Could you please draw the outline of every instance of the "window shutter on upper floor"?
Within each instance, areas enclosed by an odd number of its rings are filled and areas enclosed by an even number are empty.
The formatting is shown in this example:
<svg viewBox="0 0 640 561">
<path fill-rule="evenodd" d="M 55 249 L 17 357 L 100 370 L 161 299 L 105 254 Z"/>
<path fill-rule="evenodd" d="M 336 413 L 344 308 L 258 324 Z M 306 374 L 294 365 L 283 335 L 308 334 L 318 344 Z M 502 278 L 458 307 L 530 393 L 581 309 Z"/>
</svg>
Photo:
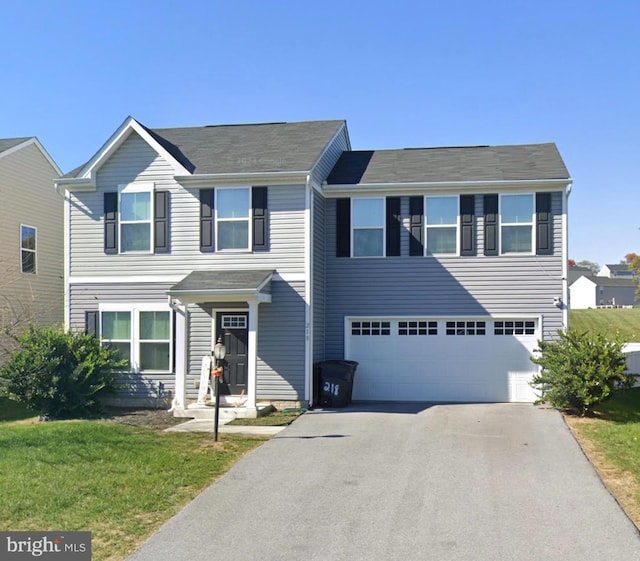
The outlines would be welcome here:
<svg viewBox="0 0 640 561">
<path fill-rule="evenodd" d="M 214 238 L 214 189 L 200 189 L 200 250 L 203 252 L 213 252 L 215 247 Z"/>
<path fill-rule="evenodd" d="M 475 231 L 475 195 L 462 195 L 460 198 L 460 222 L 461 228 L 460 245 L 460 254 L 463 256 L 472 256 L 476 255 Z"/>
<path fill-rule="evenodd" d="M 252 187 L 252 208 L 253 230 L 253 250 L 268 250 L 268 187 Z"/>
<path fill-rule="evenodd" d="M 104 192 L 104 252 L 107 254 L 118 254 L 118 192 Z"/>
<path fill-rule="evenodd" d="M 424 256 L 424 243 L 423 239 L 424 233 L 424 197 L 410 197 L 409 200 L 410 226 L 410 243 L 409 252 L 410 256 Z"/>
<path fill-rule="evenodd" d="M 492 194 L 490 195 L 484 195 L 483 201 L 484 213 L 484 254 L 487 256 L 495 256 L 499 254 L 498 241 L 498 194 Z"/>
<path fill-rule="evenodd" d="M 169 213 L 170 193 L 167 191 L 156 191 L 154 194 L 154 253 L 168 253 L 170 249 L 169 244 L 170 233 L 169 224 Z"/>
<path fill-rule="evenodd" d="M 551 193 L 536 193 L 536 255 L 553 255 L 553 234 L 551 208 Z"/>
<path fill-rule="evenodd" d="M 400 256 L 401 247 L 400 243 L 401 221 L 401 216 L 400 209 L 401 201 L 400 197 L 386 197 L 386 256 Z"/>
<path fill-rule="evenodd" d="M 85 333 L 94 337 L 99 337 L 99 326 L 98 322 L 99 312 L 97 311 L 85 311 Z"/>
<path fill-rule="evenodd" d="M 350 257 L 350 248 L 351 242 L 350 238 L 351 202 L 349 198 L 336 199 L 336 257 Z"/>
</svg>

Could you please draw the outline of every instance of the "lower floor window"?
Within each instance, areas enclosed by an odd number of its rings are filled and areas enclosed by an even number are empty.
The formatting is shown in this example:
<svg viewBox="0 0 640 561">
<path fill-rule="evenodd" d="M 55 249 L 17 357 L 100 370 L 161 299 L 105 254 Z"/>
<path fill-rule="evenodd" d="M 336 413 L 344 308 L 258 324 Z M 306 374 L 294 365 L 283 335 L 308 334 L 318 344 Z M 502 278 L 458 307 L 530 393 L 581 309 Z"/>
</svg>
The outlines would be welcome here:
<svg viewBox="0 0 640 561">
<path fill-rule="evenodd" d="M 172 342 L 171 335 L 171 313 L 167 310 L 149 310 L 132 307 L 128 309 L 107 309 L 101 310 L 101 340 L 103 344 L 108 345 L 119 351 L 121 357 L 127 360 L 131 369 L 142 371 L 171 371 Z"/>
<path fill-rule="evenodd" d="M 486 335 L 486 322 L 482 321 L 446 321 L 446 335 Z"/>
<path fill-rule="evenodd" d="M 535 335 L 535 321 L 515 321 L 496 321 L 494 324 L 494 335 Z"/>
<path fill-rule="evenodd" d="M 352 323 L 352 335 L 372 336 L 385 335 L 390 335 L 391 332 L 390 327 L 390 322 L 386 321 L 357 321 Z"/>
</svg>

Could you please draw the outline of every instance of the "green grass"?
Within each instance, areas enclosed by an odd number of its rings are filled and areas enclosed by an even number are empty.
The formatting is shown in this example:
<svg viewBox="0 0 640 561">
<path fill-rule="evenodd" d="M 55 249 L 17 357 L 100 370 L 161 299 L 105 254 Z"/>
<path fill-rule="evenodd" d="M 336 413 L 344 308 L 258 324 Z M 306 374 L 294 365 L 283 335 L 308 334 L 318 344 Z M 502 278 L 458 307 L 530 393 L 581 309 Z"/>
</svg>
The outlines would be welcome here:
<svg viewBox="0 0 640 561">
<path fill-rule="evenodd" d="M 574 331 L 596 333 L 602 333 L 611 337 L 618 335 L 626 342 L 640 342 L 640 308 L 620 308 L 616 309 L 601 309 L 571 310 L 569 314 L 569 322 L 570 330 Z"/>
<path fill-rule="evenodd" d="M 608 465 L 612 466 L 628 480 L 623 486 L 622 492 L 628 496 L 618 497 L 628 514 L 640 528 L 640 387 L 617 391 L 610 400 L 599 405 L 595 409 L 596 417 L 581 423 L 571 423 L 572 427 L 577 430 L 580 436 L 587 439 L 605 460 Z M 600 471 L 607 484 L 607 466 Z"/>
<path fill-rule="evenodd" d="M 213 443 L 210 435 L 199 433 L 164 433 L 152 429 L 96 420 L 92 421 L 65 421 L 29 424 L 3 422 L 0 426 L 0 530 L 34 530 L 91 531 L 95 561 L 118 560 L 129 554 L 151 533 L 248 451 L 261 443 L 261 439 L 226 435 L 217 443 Z"/>
</svg>

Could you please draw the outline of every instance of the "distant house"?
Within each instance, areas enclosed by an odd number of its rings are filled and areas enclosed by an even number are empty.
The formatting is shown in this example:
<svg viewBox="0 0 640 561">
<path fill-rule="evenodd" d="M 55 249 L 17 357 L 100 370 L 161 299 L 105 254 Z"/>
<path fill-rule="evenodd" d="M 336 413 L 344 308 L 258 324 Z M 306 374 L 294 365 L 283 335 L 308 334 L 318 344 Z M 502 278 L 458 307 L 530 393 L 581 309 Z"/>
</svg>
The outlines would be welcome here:
<svg viewBox="0 0 640 561">
<path fill-rule="evenodd" d="M 584 309 L 602 307 L 629 307 L 635 305 L 637 285 L 634 280 L 635 274 L 624 264 L 617 264 L 613 265 L 604 265 L 597 275 L 593 275 L 588 268 L 578 267 L 571 267 L 568 272 L 568 277 L 570 297 L 570 308 L 575 309 Z"/>
<path fill-rule="evenodd" d="M 349 359 L 359 363 L 352 394 L 355 400 L 470 401 L 533 401 L 535 397 L 528 383 L 537 368 L 530 359 L 539 339 L 551 339 L 567 322 L 567 268 L 566 229 L 570 176 L 554 144 L 352 151 L 344 120 L 150 129 L 129 117 L 88 162 L 56 182 L 66 198 L 67 325 L 89 331 L 130 359 L 121 400 L 140 403 L 153 398 L 159 385 L 172 396 L 175 415 L 193 415 L 206 404 L 197 387 L 209 374 L 206 365 L 216 341 L 224 342 L 223 401 L 255 413 L 258 402 L 310 403 L 318 393 L 313 379 L 314 363 L 328 359 Z"/>
<path fill-rule="evenodd" d="M 0 188 L 4 201 L 0 208 L 0 324 L 4 328 L 12 326 L 18 327 L 31 320 L 41 323 L 63 323 L 63 310 L 64 279 L 63 200 L 54 190 L 53 181 L 61 176 L 61 171 L 36 137 L 18 138 L 0 139 Z"/>
</svg>

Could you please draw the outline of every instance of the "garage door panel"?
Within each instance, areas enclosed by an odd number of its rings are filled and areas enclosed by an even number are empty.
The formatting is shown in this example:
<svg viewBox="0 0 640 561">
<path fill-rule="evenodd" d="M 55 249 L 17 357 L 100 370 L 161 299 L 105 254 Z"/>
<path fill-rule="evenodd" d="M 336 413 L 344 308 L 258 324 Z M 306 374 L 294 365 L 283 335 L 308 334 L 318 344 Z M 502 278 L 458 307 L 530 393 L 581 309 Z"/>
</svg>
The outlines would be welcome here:
<svg viewBox="0 0 640 561">
<path fill-rule="evenodd" d="M 536 397 L 528 383 L 538 368 L 529 359 L 537 344 L 535 335 L 495 335 L 491 318 L 464 323 L 462 328 L 454 331 L 461 334 L 447 335 L 447 319 L 438 320 L 437 335 L 399 335 L 400 331 L 406 333 L 407 320 L 384 320 L 389 327 L 384 335 L 353 335 L 347 326 L 347 358 L 360 362 L 354 381 L 353 398 L 359 400 L 440 401 L 499 401 L 534 401 Z M 483 334 L 466 335 L 470 331 L 475 334 L 475 325 L 479 321 L 483 324 Z"/>
</svg>

